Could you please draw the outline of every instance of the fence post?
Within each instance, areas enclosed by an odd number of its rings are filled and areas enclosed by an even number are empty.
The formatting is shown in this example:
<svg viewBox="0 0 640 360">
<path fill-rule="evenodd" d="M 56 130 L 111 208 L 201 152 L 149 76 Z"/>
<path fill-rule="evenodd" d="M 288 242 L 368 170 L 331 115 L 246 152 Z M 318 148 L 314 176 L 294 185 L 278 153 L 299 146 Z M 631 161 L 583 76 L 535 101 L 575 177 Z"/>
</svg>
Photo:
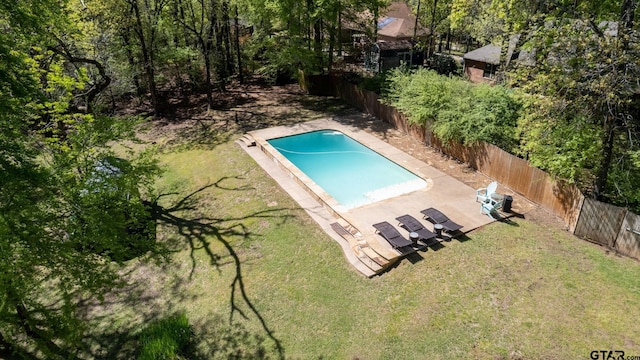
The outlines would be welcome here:
<svg viewBox="0 0 640 360">
<path fill-rule="evenodd" d="M 572 221 L 568 224 L 568 228 L 571 233 L 574 234 L 579 220 L 582 213 L 582 210 L 584 205 L 585 199 L 584 195 L 581 195 L 580 199 L 576 208 L 574 214 Z"/>
</svg>

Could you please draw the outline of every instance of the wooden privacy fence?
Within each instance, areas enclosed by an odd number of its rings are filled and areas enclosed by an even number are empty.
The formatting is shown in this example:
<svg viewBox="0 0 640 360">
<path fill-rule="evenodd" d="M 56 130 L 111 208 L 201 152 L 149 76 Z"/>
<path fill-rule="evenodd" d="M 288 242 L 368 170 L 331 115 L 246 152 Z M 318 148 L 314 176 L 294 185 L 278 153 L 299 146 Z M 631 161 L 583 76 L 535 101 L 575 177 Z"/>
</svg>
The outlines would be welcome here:
<svg viewBox="0 0 640 360">
<path fill-rule="evenodd" d="M 321 95 L 333 95 L 366 112 L 393 125 L 398 129 L 407 132 L 419 140 L 438 149 L 444 153 L 465 162 L 474 168 L 561 217 L 572 232 L 575 225 L 581 201 L 583 197 L 580 191 L 574 186 L 553 179 L 543 171 L 531 166 L 528 162 L 513 155 L 491 144 L 483 143 L 470 147 L 458 143 L 444 145 L 429 131 L 420 125 L 410 124 L 406 116 L 391 106 L 380 103 L 378 95 L 373 92 L 361 89 L 339 77 L 321 76 L 307 77 L 302 86 L 312 94 Z"/>
<path fill-rule="evenodd" d="M 545 172 L 530 165 L 528 161 L 517 157 L 491 144 L 482 142 L 473 146 L 465 146 L 458 143 L 445 146 L 431 134 L 431 145 L 449 155 L 465 162 L 475 169 L 494 179 L 532 201 L 542 206 L 553 213 L 561 217 L 570 230 L 574 229 L 583 197 L 579 189 L 575 186 L 553 178 Z"/>
<path fill-rule="evenodd" d="M 600 202 L 589 198 L 585 198 L 580 213 L 575 229 L 574 234 L 579 237 L 607 247 L 620 253 L 640 260 L 640 216 L 631 212 L 624 208 Z"/>
<path fill-rule="evenodd" d="M 339 77 L 323 76 L 313 76 L 305 77 L 303 73 L 301 86 L 311 94 L 339 97 L 351 105 L 393 125 L 398 129 L 410 134 L 419 140 L 438 149 L 444 153 L 465 162 L 477 170 L 496 180 L 530 200 L 542 206 L 563 219 L 570 230 L 577 236 L 602 245 L 623 254 L 640 260 L 640 216 L 619 207 L 585 198 L 577 187 L 554 179 L 543 171 L 530 165 L 526 160 L 517 157 L 492 144 L 482 143 L 472 146 L 466 146 L 458 143 L 445 145 L 423 126 L 410 124 L 406 116 L 391 106 L 380 103 L 378 95 L 371 91 L 363 90 Z"/>
</svg>

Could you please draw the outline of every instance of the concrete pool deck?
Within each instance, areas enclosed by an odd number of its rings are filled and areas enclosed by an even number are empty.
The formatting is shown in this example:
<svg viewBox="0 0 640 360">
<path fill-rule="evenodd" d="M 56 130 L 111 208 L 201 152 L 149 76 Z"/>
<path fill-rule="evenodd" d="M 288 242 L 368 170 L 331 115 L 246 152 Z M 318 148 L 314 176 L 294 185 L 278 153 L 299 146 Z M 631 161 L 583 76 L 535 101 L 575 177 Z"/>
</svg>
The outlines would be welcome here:
<svg viewBox="0 0 640 360">
<path fill-rule="evenodd" d="M 422 219 L 421 210 L 432 207 L 437 209 L 462 226 L 465 233 L 495 221 L 480 212 L 480 204 L 476 202 L 476 190 L 462 182 L 418 160 L 359 128 L 341 123 L 338 119 L 321 119 L 289 126 L 283 126 L 253 131 L 249 133 L 257 145 L 249 147 L 240 142 L 242 147 L 302 208 L 306 210 L 328 235 L 340 244 L 349 262 L 360 272 L 370 277 L 383 272 L 413 250 L 401 251 L 393 249 L 386 240 L 376 233 L 371 225 L 383 221 L 387 221 L 396 227 L 408 239 L 408 232 L 399 227 L 395 218 L 405 214 L 409 214 L 420 220 L 426 228 L 432 231 L 434 227 L 427 221 Z M 330 129 L 340 131 L 426 180 L 428 185 L 423 189 L 407 194 L 352 209 L 345 209 L 268 144 L 266 140 L 322 129 Z"/>
</svg>

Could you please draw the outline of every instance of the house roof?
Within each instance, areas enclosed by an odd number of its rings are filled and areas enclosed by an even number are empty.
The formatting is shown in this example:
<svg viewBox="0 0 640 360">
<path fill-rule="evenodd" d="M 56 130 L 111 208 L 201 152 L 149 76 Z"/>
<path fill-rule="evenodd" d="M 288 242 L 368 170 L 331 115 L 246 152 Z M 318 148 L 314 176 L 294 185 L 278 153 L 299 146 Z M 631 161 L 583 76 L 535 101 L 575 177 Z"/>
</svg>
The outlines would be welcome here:
<svg viewBox="0 0 640 360">
<path fill-rule="evenodd" d="M 501 47 L 491 44 L 487 45 L 467 53 L 462 57 L 465 59 L 471 60 L 488 63 L 490 64 L 499 65 L 500 63 Z"/>
<path fill-rule="evenodd" d="M 381 9 L 377 24 L 378 28 L 378 35 L 394 38 L 413 38 L 416 18 L 412 13 L 410 8 L 405 2 L 393 2 L 385 9 Z M 350 20 L 343 18 L 343 28 L 360 31 L 364 31 L 371 23 L 372 14 L 368 10 L 360 13 L 354 18 Z M 417 36 L 425 36 L 430 32 L 424 26 L 418 24 Z"/>
<path fill-rule="evenodd" d="M 536 49 L 532 49 L 526 50 L 521 48 L 517 49 L 516 48 L 522 34 L 513 34 L 509 40 L 507 52 L 507 67 L 509 62 L 514 59 L 515 53 L 518 65 L 535 66 L 536 62 Z M 478 61 L 498 65 L 500 64 L 501 48 L 498 46 L 490 44 L 467 53 L 462 57 L 465 59 Z M 618 37 L 618 22 L 612 21 L 602 21 L 597 26 L 604 35 L 608 37 Z M 589 23 L 582 21 L 572 20 L 568 20 L 576 30 L 587 30 L 591 31 Z M 562 61 L 555 53 L 548 54 L 548 58 L 554 61 Z M 548 29 L 559 25 L 555 22 L 547 21 L 544 26 Z"/>
<path fill-rule="evenodd" d="M 415 16 L 412 14 L 411 10 L 407 4 L 403 2 L 393 2 L 381 13 L 385 15 L 383 16 L 389 17 L 402 18 L 406 18 L 413 17 L 415 20 Z"/>
<path fill-rule="evenodd" d="M 413 46 L 411 42 L 407 40 L 400 40 L 398 41 L 378 41 L 376 44 L 380 50 L 398 50 L 411 49 Z"/>
<path fill-rule="evenodd" d="M 414 36 L 415 22 L 415 17 L 411 18 L 401 18 L 387 17 L 379 22 L 378 35 L 381 36 L 385 36 L 393 38 L 410 38 Z M 424 36 L 428 34 L 428 31 L 418 24 L 418 29 L 415 36 Z"/>
</svg>

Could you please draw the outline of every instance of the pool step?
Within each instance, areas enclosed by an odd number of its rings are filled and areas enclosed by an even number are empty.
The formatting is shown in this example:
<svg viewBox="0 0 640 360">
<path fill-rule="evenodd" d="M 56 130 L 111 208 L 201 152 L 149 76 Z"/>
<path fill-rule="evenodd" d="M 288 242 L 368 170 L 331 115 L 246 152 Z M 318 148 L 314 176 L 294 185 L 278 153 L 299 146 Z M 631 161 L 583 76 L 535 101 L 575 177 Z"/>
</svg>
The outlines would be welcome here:
<svg viewBox="0 0 640 360">
<path fill-rule="evenodd" d="M 239 140 L 245 144 L 248 147 L 256 146 L 256 144 L 255 140 L 252 135 L 248 134 L 244 134 Z"/>
<path fill-rule="evenodd" d="M 382 244 L 379 237 L 377 236 L 374 238 L 364 239 L 359 230 L 353 227 L 349 222 L 344 219 L 341 219 L 344 223 L 345 228 L 353 234 L 358 236 L 363 239 L 363 240 L 371 250 L 375 252 L 377 256 L 383 258 L 388 263 L 395 263 L 398 259 L 403 253 L 396 250 L 392 250 L 387 246 Z"/>
<path fill-rule="evenodd" d="M 352 233 L 355 229 L 342 219 L 337 222 L 330 224 L 331 228 L 343 238 L 348 241 L 354 253 L 362 263 L 375 272 L 380 274 L 393 263 L 381 256 L 369 246 L 365 239 L 358 233 Z"/>
</svg>

